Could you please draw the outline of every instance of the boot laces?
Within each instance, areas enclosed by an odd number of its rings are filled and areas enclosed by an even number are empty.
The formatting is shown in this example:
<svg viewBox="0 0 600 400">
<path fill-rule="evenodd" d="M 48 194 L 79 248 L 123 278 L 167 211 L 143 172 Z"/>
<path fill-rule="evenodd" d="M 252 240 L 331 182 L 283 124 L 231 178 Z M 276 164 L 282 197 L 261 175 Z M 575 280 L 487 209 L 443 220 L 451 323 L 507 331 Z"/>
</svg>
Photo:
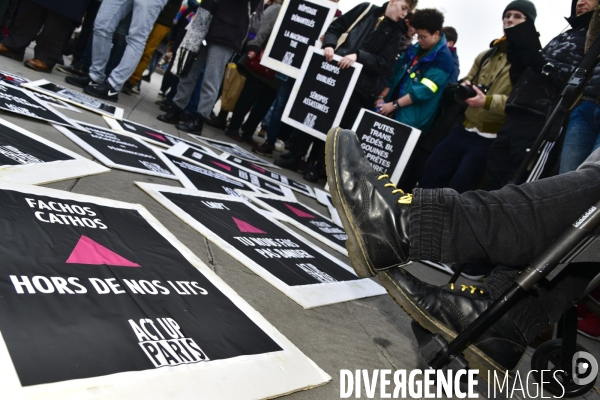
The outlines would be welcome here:
<svg viewBox="0 0 600 400">
<path fill-rule="evenodd" d="M 471 293 L 469 294 L 473 294 L 477 291 L 479 291 L 480 294 L 484 294 L 484 291 L 474 286 L 461 284 L 461 292 L 464 292 L 468 290 Z M 455 287 L 454 283 L 451 283 L 450 285 L 450 289 L 454 291 Z"/>
<path fill-rule="evenodd" d="M 404 204 L 406 205 L 411 204 L 412 200 L 412 194 L 405 193 L 403 190 L 397 188 L 395 184 L 389 182 L 385 184 L 384 183 L 384 188 L 393 188 L 392 193 L 393 195 L 400 194 L 402 194 L 401 195 L 398 200 L 398 204 Z M 379 181 L 383 179 L 388 179 L 389 181 L 389 175 L 385 174 L 384 174 L 382 175 L 381 175 L 377 178 Z"/>
</svg>

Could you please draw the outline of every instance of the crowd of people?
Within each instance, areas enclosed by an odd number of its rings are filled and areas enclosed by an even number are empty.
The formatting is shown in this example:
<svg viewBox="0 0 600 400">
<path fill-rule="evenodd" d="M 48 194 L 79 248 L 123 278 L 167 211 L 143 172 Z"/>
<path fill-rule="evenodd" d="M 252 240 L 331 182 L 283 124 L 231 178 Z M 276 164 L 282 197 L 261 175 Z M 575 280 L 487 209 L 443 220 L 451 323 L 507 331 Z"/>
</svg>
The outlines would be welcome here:
<svg viewBox="0 0 600 400">
<path fill-rule="evenodd" d="M 469 194 L 477 188 L 485 191 L 506 190 L 494 198 L 507 202 L 519 201 L 524 194 L 506 184 L 527 182 L 529 174 L 516 174 L 541 133 L 571 77 L 590 48 L 598 32 L 597 0 L 572 0 L 569 28 L 542 47 L 535 24 L 538 10 L 530 0 L 510 0 L 499 18 L 504 34 L 479 53 L 466 75 L 461 75 L 456 48 L 458 29 L 444 25 L 444 14 L 436 9 L 418 8 L 417 0 L 390 0 L 381 6 L 363 3 L 343 14 L 339 10 L 320 40 L 327 62 L 341 56 L 338 66 L 343 69 L 360 62 L 362 70 L 339 125 L 350 130 L 361 109 L 369 109 L 422 131 L 400 181 L 386 183 L 398 191 L 418 193 L 419 207 L 443 207 L 437 203 L 455 202 L 454 227 L 443 225 L 436 232 L 452 231 L 462 242 L 444 244 L 447 238 L 438 237 L 442 247 L 434 249 L 423 237 L 419 254 L 412 248 L 416 235 L 412 230 L 409 238 L 401 211 L 393 210 L 390 218 L 398 222 L 387 236 L 396 238 L 389 252 L 381 251 L 381 240 L 371 249 L 355 250 L 356 254 L 385 258 L 381 265 L 399 265 L 406 260 L 397 255 L 409 252 L 415 257 L 467 263 L 465 271 L 472 276 L 487 275 L 499 264 L 518 264 L 527 260 L 523 253 L 510 262 L 506 243 L 514 243 L 516 238 L 503 237 L 504 244 L 492 254 L 473 236 L 473 245 L 466 246 L 467 237 L 459 232 L 469 219 L 467 207 L 481 203 L 486 196 Z M 265 73 L 249 66 L 261 58 L 282 7 L 281 0 L 96 0 L 23 0 L 6 2 L 2 24 L 6 27 L 0 46 L 0 55 L 22 61 L 27 46 L 35 40 L 34 58 L 24 61 L 26 67 L 49 73 L 55 68 L 67 74 L 66 81 L 83 89 L 86 94 L 110 101 L 118 101 L 119 93 L 135 94 L 147 68 L 151 73 L 162 58 L 168 64 L 157 102 L 163 112 L 156 118 L 188 133 L 201 134 L 205 124 L 225 129 L 224 134 L 235 141 L 248 143 L 256 153 L 272 157 L 278 140 L 284 141 L 289 150 L 274 162 L 281 167 L 305 173 L 305 179 L 314 183 L 327 175 L 333 188 L 340 184 L 330 174 L 344 172 L 326 165 L 325 143 L 282 122 L 282 116 L 296 80 L 279 72 Z M 537 179 L 575 171 L 600 145 L 600 64 L 587 74 L 581 97 L 561 126 L 561 134 L 549 151 Z M 557 318 L 538 300 L 513 312 L 513 323 L 503 322 L 505 332 L 519 331 L 517 343 L 505 356 L 504 367 L 511 367 L 542 325 Z M 234 62 L 246 80 L 227 123 L 228 113 L 212 114 L 220 95 L 227 63 Z M 410 290 L 431 291 L 400 270 L 388 270 L 384 276 L 408 298 Z M 492 275 L 487 293 L 472 301 L 488 304 L 511 275 L 510 271 Z M 563 291 L 571 301 L 581 292 L 579 278 L 566 277 Z M 328 144 L 330 151 L 344 157 L 344 151 L 361 153 L 356 144 L 338 132 L 341 141 L 347 141 L 347 149 Z M 379 272 L 376 261 L 364 259 L 361 275 L 369 276 Z M 533 310 L 538 314 L 536 325 L 521 323 Z M 71 66 L 62 65 L 63 55 L 72 52 Z M 377 237 L 385 223 L 371 223 Z M 592 335 L 600 338 L 600 319 L 592 330 Z M 254 137 L 260 129 L 266 138 L 259 144 Z M 471 252 L 453 253 L 461 244 L 469 248 Z M 72 33 L 81 26 L 76 42 L 71 43 Z M 556 184 L 548 184 L 544 191 L 560 190 Z M 347 231 L 352 227 L 352 215 L 346 215 Z M 372 182 L 371 192 L 379 191 L 377 180 Z M 449 187 L 453 192 L 427 192 Z"/>
</svg>

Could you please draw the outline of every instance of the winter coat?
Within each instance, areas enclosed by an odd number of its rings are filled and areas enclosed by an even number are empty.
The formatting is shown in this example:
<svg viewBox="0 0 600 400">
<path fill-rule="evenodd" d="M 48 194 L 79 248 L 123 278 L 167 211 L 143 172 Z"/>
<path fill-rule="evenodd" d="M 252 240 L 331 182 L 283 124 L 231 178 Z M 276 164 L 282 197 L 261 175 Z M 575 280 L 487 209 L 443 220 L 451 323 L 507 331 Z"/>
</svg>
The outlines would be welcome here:
<svg viewBox="0 0 600 400">
<path fill-rule="evenodd" d="M 394 118 L 403 123 L 424 131 L 428 130 L 432 123 L 437 111 L 438 106 L 449 77 L 454 69 L 453 60 L 446 43 L 446 38 L 443 34 L 441 39 L 424 56 L 420 58 L 414 66 L 410 66 L 421 51 L 420 45 L 416 44 L 409 47 L 397 62 L 392 76 L 389 80 L 387 86 L 390 90 L 385 102 L 390 102 L 409 94 L 413 104 L 401 108 L 396 111 Z"/>
<path fill-rule="evenodd" d="M 250 14 L 254 12 L 259 4 L 263 0 L 221 0 L 214 11 L 211 24 L 205 39 L 208 44 L 214 44 L 234 49 L 236 51 L 240 50 L 246 38 L 248 30 L 250 18 Z M 250 3 L 250 12 L 248 5 Z"/>
<path fill-rule="evenodd" d="M 475 84 L 482 84 L 488 86 L 489 90 L 486 94 L 486 101 L 483 108 L 466 107 L 464 125 L 467 129 L 476 128 L 479 132 L 486 133 L 497 133 L 505 121 L 505 108 L 507 99 L 513 88 L 509 75 L 510 66 L 506 54 L 506 41 L 502 40 L 495 45 L 493 54 L 481 65 L 482 58 L 490 51 L 486 50 L 478 55 L 473 66 L 468 74 L 465 78 Z M 480 70 L 479 74 L 474 82 L 472 80 L 476 75 L 478 70 Z"/>
<path fill-rule="evenodd" d="M 172 27 L 174 24 L 174 20 L 181 6 L 182 0 L 169 0 L 157 18 L 156 23 L 169 27 Z"/>
<path fill-rule="evenodd" d="M 453 73 L 451 75 L 448 80 L 448 83 L 454 83 L 458 82 L 459 77 L 460 73 L 460 65 L 458 56 L 457 51 L 455 47 L 449 48 L 449 49 L 453 59 L 454 69 Z"/>
<path fill-rule="evenodd" d="M 368 98 L 378 94 L 385 86 L 385 80 L 391 73 L 402 35 L 408 30 L 403 20 L 396 22 L 386 17 L 379 23 L 380 17 L 384 16 L 388 3 L 380 7 L 374 5 L 367 14 L 349 33 L 346 40 L 340 48 L 335 51 L 336 55 L 344 56 L 350 54 L 357 54 L 357 63 L 361 63 L 363 67 L 354 90 L 362 96 Z M 361 3 L 331 23 L 324 36 L 323 48 L 329 47 L 336 48 L 338 40 L 366 9 L 370 3 Z"/>
<path fill-rule="evenodd" d="M 31 0 L 40 6 L 49 10 L 57 13 L 77 22 L 81 22 L 90 0 Z"/>
<path fill-rule="evenodd" d="M 541 58 L 536 63 L 525 68 L 518 79 L 507 101 L 506 109 L 509 114 L 511 109 L 517 109 L 524 110 L 530 113 L 546 117 L 548 112 L 555 103 L 570 77 L 583 58 L 587 30 L 592 12 L 576 17 L 572 17 L 567 19 L 572 28 L 560 34 L 550 41 L 541 51 Z M 542 74 L 542 69 L 548 62 L 554 66 L 548 76 Z M 522 55 L 516 54 L 517 59 Z"/>
</svg>

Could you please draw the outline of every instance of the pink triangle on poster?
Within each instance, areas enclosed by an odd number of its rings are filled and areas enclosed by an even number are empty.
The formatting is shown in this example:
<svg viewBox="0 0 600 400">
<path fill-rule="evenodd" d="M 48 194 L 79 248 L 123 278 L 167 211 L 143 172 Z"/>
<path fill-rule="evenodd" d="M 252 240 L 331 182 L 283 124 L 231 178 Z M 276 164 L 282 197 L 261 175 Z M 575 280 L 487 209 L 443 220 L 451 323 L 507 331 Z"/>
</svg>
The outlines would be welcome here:
<svg viewBox="0 0 600 400">
<path fill-rule="evenodd" d="M 130 261 L 103 246 L 86 236 L 82 235 L 66 262 L 67 263 L 95 265 L 104 265 L 128 267 L 140 267 L 140 265 Z"/>
<path fill-rule="evenodd" d="M 295 214 L 299 217 L 304 218 L 308 218 L 312 219 L 316 218 L 315 216 L 299 209 L 292 206 L 286 203 L 283 204 Z"/>
<path fill-rule="evenodd" d="M 247 233 L 254 233 L 265 234 L 268 232 L 263 231 L 244 221 L 238 219 L 234 217 L 232 217 L 237 226 L 240 231 L 240 232 Z"/>
<path fill-rule="evenodd" d="M 256 165 L 251 165 L 252 168 L 264 174 L 266 171 L 266 170 Z"/>
<path fill-rule="evenodd" d="M 229 172 L 231 171 L 231 167 L 225 164 L 224 164 L 211 160 L 212 163 L 222 168 L 223 169 L 227 170 Z"/>
<path fill-rule="evenodd" d="M 166 138 L 163 135 L 157 134 L 151 132 L 147 132 L 145 133 L 156 138 L 164 142 L 166 142 Z"/>
</svg>

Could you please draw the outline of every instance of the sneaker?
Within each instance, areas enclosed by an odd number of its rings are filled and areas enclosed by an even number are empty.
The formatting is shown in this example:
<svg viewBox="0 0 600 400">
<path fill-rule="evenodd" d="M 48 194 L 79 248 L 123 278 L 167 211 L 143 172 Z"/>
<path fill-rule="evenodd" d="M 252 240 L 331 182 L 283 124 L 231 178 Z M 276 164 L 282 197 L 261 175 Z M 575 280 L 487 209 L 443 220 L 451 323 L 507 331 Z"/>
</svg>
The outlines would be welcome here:
<svg viewBox="0 0 600 400">
<path fill-rule="evenodd" d="M 68 66 L 61 65 L 57 64 L 56 66 L 55 64 L 55 69 L 68 75 L 71 76 L 79 77 L 87 75 L 87 74 L 84 70 L 79 69 L 72 65 Z"/>
<path fill-rule="evenodd" d="M 139 82 L 138 85 L 132 88 L 132 92 L 135 94 L 140 94 L 141 88 L 141 82 Z"/>
<path fill-rule="evenodd" d="M 227 129 L 224 133 L 226 136 L 238 142 L 242 142 L 242 138 L 240 135 L 238 130 L 234 130 Z"/>
<path fill-rule="evenodd" d="M 93 86 L 98 85 L 100 84 L 96 82 L 91 79 L 91 77 L 87 74 L 83 76 L 69 76 L 65 77 L 65 81 L 70 84 L 77 87 L 82 88 L 84 88 L 88 86 Z"/>
<path fill-rule="evenodd" d="M 205 119 L 199 113 L 194 113 L 192 118 L 187 121 L 181 121 L 176 125 L 177 129 L 178 129 L 191 134 L 202 135 L 203 127 Z"/>
<path fill-rule="evenodd" d="M 127 95 L 132 95 L 133 93 L 133 88 L 132 84 L 128 81 L 126 81 L 121 89 L 121 92 Z"/>
<path fill-rule="evenodd" d="M 578 321 L 577 326 L 578 332 L 583 335 L 592 339 L 596 340 L 600 340 L 600 318 L 594 314 L 590 313 L 583 318 Z"/>
<path fill-rule="evenodd" d="M 87 94 L 91 96 L 110 101 L 114 102 L 118 102 L 118 95 L 119 91 L 113 88 L 107 80 L 103 83 L 98 85 L 89 85 L 84 87 L 83 91 Z"/>
<path fill-rule="evenodd" d="M 327 178 L 334 206 L 338 212 L 348 238 L 346 244 L 351 264 L 358 276 L 363 278 L 373 276 L 380 271 L 409 263 L 409 250 L 408 227 L 412 197 L 396 187 L 389 179 L 388 175 L 375 171 L 365 157 L 356 134 L 350 130 L 336 128 L 329 131 L 326 142 L 325 151 Z"/>
<path fill-rule="evenodd" d="M 282 153 L 285 149 L 285 143 L 281 140 L 278 139 L 275 144 L 274 146 L 274 150 Z"/>
<path fill-rule="evenodd" d="M 273 156 L 273 147 L 271 146 L 266 142 L 265 142 L 259 146 L 253 147 L 252 150 L 254 152 L 261 155 L 271 157 Z"/>
</svg>

